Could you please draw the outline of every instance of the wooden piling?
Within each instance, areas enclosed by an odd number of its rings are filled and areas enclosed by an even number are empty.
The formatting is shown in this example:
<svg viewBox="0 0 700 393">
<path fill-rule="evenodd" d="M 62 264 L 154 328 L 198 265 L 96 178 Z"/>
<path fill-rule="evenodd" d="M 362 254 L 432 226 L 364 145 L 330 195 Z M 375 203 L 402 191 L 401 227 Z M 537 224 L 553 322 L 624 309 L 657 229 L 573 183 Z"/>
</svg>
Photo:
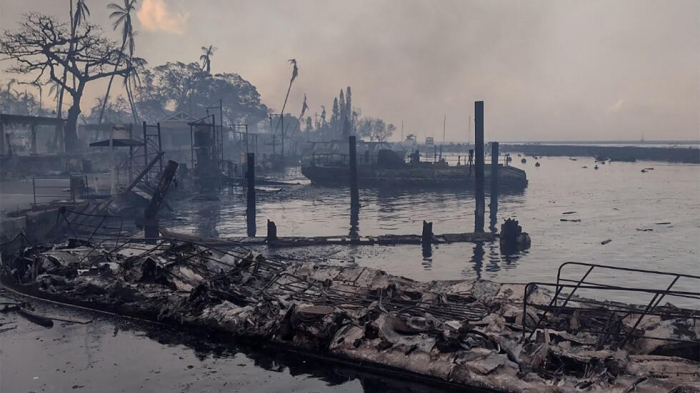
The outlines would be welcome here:
<svg viewBox="0 0 700 393">
<path fill-rule="evenodd" d="M 246 212 L 247 222 L 247 235 L 253 238 L 256 234 L 256 212 L 255 189 L 255 153 L 247 153 L 247 171 L 246 175 L 247 183 L 247 208 Z"/>
<path fill-rule="evenodd" d="M 355 136 L 348 136 L 349 146 L 349 162 L 350 178 L 351 200 L 350 230 L 349 234 L 351 238 L 355 238 L 359 236 L 359 207 L 360 209 L 357 164 L 356 139 Z"/>
<path fill-rule="evenodd" d="M 432 222 L 428 222 L 424 220 L 422 229 L 421 242 L 423 245 L 430 244 L 432 243 L 433 235 L 432 228 L 433 224 Z"/>
<path fill-rule="evenodd" d="M 484 192 L 484 106 L 484 101 L 476 101 L 475 104 L 475 181 L 476 206 L 475 213 L 475 232 L 484 232 L 485 199 Z"/>
<path fill-rule="evenodd" d="M 489 206 L 490 212 L 490 226 L 489 228 L 492 233 L 496 232 L 498 201 L 499 166 L 499 142 L 492 142 L 491 145 L 492 150 L 491 155 L 491 163 L 490 186 L 490 202 Z"/>
<path fill-rule="evenodd" d="M 274 241 L 278 239 L 277 234 L 277 229 L 276 224 L 272 221 L 268 219 L 267 222 L 267 235 L 266 239 L 268 243 L 269 242 Z"/>
<path fill-rule="evenodd" d="M 356 143 L 356 136 L 349 136 L 349 149 L 350 177 L 351 199 L 351 206 L 359 206 L 359 200 L 358 179 L 357 166 Z"/>
</svg>

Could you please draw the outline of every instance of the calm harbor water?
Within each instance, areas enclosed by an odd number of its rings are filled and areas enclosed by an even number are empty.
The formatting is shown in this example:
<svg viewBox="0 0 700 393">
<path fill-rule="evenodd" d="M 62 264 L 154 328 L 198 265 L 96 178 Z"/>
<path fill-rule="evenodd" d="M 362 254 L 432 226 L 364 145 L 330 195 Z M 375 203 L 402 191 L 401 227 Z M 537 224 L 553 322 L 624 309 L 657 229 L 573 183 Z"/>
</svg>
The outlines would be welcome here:
<svg viewBox="0 0 700 393">
<path fill-rule="evenodd" d="M 511 255 L 502 255 L 497 243 L 441 245 L 432 249 L 431 255 L 424 255 L 420 246 L 321 247 L 310 250 L 274 250 L 282 256 L 319 259 L 329 262 L 375 267 L 418 280 L 483 278 L 503 282 L 554 281 L 558 265 L 567 260 L 694 274 L 700 273 L 700 166 L 643 162 L 599 164 L 598 171 L 592 159 L 542 158 L 538 169 L 530 156 L 523 165 L 516 156 L 514 165 L 526 169 L 530 183 L 524 192 L 498 196 L 498 224 L 505 218 L 516 218 L 533 239 L 531 249 Z M 0 332 L 0 391 L 213 392 L 433 392 L 440 390 L 385 378 L 274 351 L 212 342 L 159 326 L 145 325 L 38 304 L 38 312 L 70 318 L 94 318 L 87 326 L 60 322 L 49 331 L 10 314 L 0 316 L 2 326 L 16 329 Z M 433 221 L 435 233 L 469 232 L 474 230 L 474 197 L 468 192 L 406 192 L 398 190 L 361 190 L 361 208 L 358 227 L 360 235 L 419 234 L 422 220 Z M 298 169 L 291 169 L 282 178 L 305 184 L 289 187 L 263 187 L 258 194 L 258 235 L 264 235 L 267 218 L 277 222 L 279 236 L 347 235 L 351 229 L 348 191 L 316 187 L 303 180 Z M 238 189 L 231 196 L 224 192 L 215 200 L 193 196 L 190 200 L 174 203 L 177 216 L 162 223 L 173 230 L 205 236 L 245 236 L 245 198 Z M 660 288 L 668 285 L 668 278 L 619 274 L 592 276 L 595 280 Z M 691 282 L 680 280 L 677 287 L 698 290 Z M 678 305 L 698 307 L 675 299 L 665 299 Z M 623 300 L 641 302 L 647 301 L 617 294 Z"/>
<path fill-rule="evenodd" d="M 502 255 L 497 243 L 439 245 L 428 258 L 422 254 L 420 246 L 368 247 L 345 247 L 318 252 L 332 254 L 335 259 L 349 259 L 358 264 L 382 269 L 418 280 L 483 278 L 503 282 L 553 281 L 560 263 L 572 261 L 692 274 L 700 273 L 700 167 L 696 165 L 672 164 L 653 162 L 615 162 L 597 165 L 592 158 L 545 157 L 536 160 L 529 156 L 525 164 L 520 163 L 520 157 L 515 156 L 512 165 L 525 169 L 530 185 L 521 193 L 498 195 L 497 226 L 506 218 L 516 218 L 532 239 L 531 249 L 512 255 Z M 469 191 L 442 191 L 360 190 L 359 235 L 402 234 L 420 234 L 422 220 L 432 221 L 434 234 L 474 231 L 474 197 Z M 348 235 L 350 228 L 349 191 L 342 189 L 331 189 L 307 184 L 280 190 L 272 189 L 258 194 L 257 217 L 258 235 L 264 236 L 266 219 L 276 221 L 279 236 L 309 236 Z M 220 195 L 220 201 L 186 203 L 178 207 L 179 219 L 166 223 L 178 231 L 207 236 L 245 236 L 245 199 L 239 190 L 232 195 Z M 644 275 L 605 273 L 604 278 L 652 287 L 669 285 L 667 281 Z M 290 169 L 284 178 L 305 182 L 298 169 Z M 680 280 L 678 286 L 694 285 Z"/>
</svg>

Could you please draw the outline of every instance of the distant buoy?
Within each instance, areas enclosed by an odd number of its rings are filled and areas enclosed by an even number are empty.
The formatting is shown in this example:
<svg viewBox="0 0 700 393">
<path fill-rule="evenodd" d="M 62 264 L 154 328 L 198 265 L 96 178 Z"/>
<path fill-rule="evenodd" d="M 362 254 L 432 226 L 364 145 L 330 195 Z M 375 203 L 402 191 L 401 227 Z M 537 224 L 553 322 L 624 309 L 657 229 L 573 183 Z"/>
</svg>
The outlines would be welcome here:
<svg viewBox="0 0 700 393">
<path fill-rule="evenodd" d="M 540 163 L 538 162 L 536 162 L 535 166 L 538 167 L 540 167 Z"/>
<path fill-rule="evenodd" d="M 522 158 L 521 161 L 522 164 L 525 164 L 526 163 L 526 159 L 524 158 Z"/>
</svg>

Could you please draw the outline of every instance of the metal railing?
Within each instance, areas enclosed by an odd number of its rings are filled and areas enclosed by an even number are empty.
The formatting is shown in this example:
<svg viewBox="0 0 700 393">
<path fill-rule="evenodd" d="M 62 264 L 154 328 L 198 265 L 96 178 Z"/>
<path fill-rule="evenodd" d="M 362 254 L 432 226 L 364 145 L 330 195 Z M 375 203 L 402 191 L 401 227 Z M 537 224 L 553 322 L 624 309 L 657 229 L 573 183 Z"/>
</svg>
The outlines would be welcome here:
<svg viewBox="0 0 700 393">
<path fill-rule="evenodd" d="M 74 238 L 83 240 L 90 242 L 95 238 L 116 238 L 118 243 L 123 234 L 123 218 L 119 216 L 115 216 L 103 214 L 91 214 L 60 208 L 58 214 L 57 221 L 65 223 L 67 229 Z"/>
<path fill-rule="evenodd" d="M 577 262 L 566 262 L 559 266 L 556 283 L 531 282 L 526 285 L 523 300 L 523 338 L 529 332 L 528 341 L 532 338 L 540 327 L 548 327 L 548 314 L 554 323 L 562 313 L 570 314 L 577 313 L 599 314 L 605 321 L 600 320 L 588 326 L 579 326 L 575 330 L 600 335 L 599 347 L 610 338 L 617 337 L 620 349 L 633 337 L 642 337 L 668 341 L 688 341 L 684 340 L 649 336 L 637 329 L 645 316 L 657 316 L 670 319 L 674 318 L 700 320 L 700 310 L 680 308 L 672 305 L 660 306 L 661 302 L 668 297 L 693 300 L 700 306 L 700 292 L 674 289 L 680 279 L 693 280 L 692 288 L 700 288 L 700 276 L 686 274 L 629 268 Z M 655 289 L 629 285 L 613 285 L 592 281 L 588 278 L 594 270 L 606 272 L 622 272 L 652 277 L 655 282 L 667 277 L 670 281 L 664 289 Z M 616 291 L 636 296 L 646 294 L 651 295 L 651 300 L 645 305 L 635 305 L 607 300 L 588 299 L 575 296 L 576 292 L 582 290 L 594 290 L 600 296 Z M 554 295 L 547 305 L 530 302 L 529 297 L 537 286 L 554 288 Z M 572 266 L 585 267 L 585 273 L 578 279 L 565 278 L 561 275 L 565 268 Z M 532 328 L 529 328 L 526 319 L 528 306 L 543 311 Z M 631 316 L 635 321 L 631 328 L 625 329 L 622 325 L 622 320 Z"/>
<path fill-rule="evenodd" d="M 58 200 L 65 200 L 68 202 L 75 204 L 78 198 L 86 197 L 88 192 L 88 177 L 84 175 L 85 176 L 73 176 L 69 178 L 56 178 L 42 179 L 32 178 L 33 206 L 37 206 L 37 200 L 46 199 L 50 199 L 44 202 L 50 202 Z M 64 180 L 68 181 L 68 184 L 52 185 L 46 185 L 48 182 L 55 183 Z M 54 190 L 64 190 L 69 189 L 68 194 L 61 194 Z M 50 194 L 36 193 L 42 190 L 52 190 Z"/>
</svg>

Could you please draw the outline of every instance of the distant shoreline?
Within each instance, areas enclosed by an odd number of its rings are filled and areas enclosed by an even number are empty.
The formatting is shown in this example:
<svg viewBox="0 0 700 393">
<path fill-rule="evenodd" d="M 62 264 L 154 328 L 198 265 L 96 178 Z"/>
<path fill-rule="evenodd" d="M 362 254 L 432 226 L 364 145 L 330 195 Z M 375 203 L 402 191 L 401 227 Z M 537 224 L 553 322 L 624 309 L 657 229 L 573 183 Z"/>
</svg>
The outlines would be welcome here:
<svg viewBox="0 0 700 393">
<path fill-rule="evenodd" d="M 622 161 L 634 161 L 641 160 L 699 164 L 700 160 L 700 149 L 694 146 L 680 147 L 661 147 L 621 146 L 602 146 L 578 144 L 510 144 L 500 144 L 500 152 L 516 152 L 538 156 L 566 156 L 577 157 L 588 156 L 603 160 Z"/>
<path fill-rule="evenodd" d="M 626 142 L 627 146 L 621 142 L 606 141 L 608 142 L 563 142 L 558 144 L 554 142 L 525 143 L 509 142 L 500 142 L 500 153 L 520 153 L 532 156 L 592 157 L 600 160 L 625 161 L 629 162 L 638 161 L 653 161 L 700 164 L 700 144 L 693 141 L 677 141 L 673 143 L 669 141 L 656 141 L 644 142 L 650 146 L 641 145 L 637 142 Z M 467 153 L 468 149 L 473 149 L 475 145 L 459 144 L 452 143 L 443 145 L 437 144 L 433 146 L 419 145 L 418 150 L 428 155 L 436 154 L 440 151 L 447 153 Z M 486 149 L 487 155 L 491 149 L 487 145 Z"/>
</svg>

